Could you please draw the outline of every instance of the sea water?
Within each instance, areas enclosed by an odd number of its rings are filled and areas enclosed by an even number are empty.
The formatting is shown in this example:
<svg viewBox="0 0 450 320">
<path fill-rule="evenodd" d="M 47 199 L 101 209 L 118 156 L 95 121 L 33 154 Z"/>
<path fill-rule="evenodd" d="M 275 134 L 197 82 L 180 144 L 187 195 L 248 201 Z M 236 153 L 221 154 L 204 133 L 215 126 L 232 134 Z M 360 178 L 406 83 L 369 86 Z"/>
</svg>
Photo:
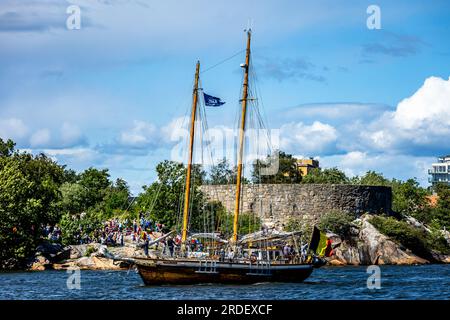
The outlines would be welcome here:
<svg viewBox="0 0 450 320">
<path fill-rule="evenodd" d="M 183 299 L 228 299 L 232 300 L 251 299 L 312 299 L 316 300 L 343 299 L 349 300 L 358 299 L 368 300 L 377 299 L 450 299 L 450 265 L 422 265 L 420 266 L 380 266 L 381 285 L 378 289 L 368 285 L 368 278 L 372 275 L 365 266 L 353 267 L 323 267 L 319 269 L 315 269 L 311 276 L 303 283 L 259 283 L 251 285 L 228 285 L 206 284 L 186 286 L 144 286 L 140 276 L 132 269 L 128 271 L 80 271 L 79 286 L 71 286 L 70 278 L 74 273 L 63 271 L 19 272 L 0 273 L 0 299 L 152 299 L 166 299 L 170 300 Z"/>
</svg>

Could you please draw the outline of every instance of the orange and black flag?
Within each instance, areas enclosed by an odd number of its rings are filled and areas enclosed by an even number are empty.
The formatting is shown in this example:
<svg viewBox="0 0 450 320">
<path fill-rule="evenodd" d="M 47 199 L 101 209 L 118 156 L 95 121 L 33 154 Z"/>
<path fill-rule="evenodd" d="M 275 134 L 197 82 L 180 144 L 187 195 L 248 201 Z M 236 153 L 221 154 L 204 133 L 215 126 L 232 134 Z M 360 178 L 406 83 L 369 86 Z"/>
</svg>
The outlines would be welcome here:
<svg viewBox="0 0 450 320">
<path fill-rule="evenodd" d="M 327 257 L 332 256 L 333 252 L 331 244 L 331 240 L 327 238 L 325 233 L 321 231 L 315 226 L 314 227 L 314 228 L 310 243 L 309 248 L 313 253 L 320 257 Z"/>
</svg>

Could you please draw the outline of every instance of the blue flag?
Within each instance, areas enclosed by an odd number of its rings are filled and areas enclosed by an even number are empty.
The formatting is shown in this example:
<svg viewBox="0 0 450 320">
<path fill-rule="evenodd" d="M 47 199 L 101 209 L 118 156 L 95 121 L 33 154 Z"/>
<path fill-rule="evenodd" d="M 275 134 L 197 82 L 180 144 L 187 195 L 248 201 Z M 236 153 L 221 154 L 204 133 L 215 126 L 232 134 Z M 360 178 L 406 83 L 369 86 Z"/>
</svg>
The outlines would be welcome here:
<svg viewBox="0 0 450 320">
<path fill-rule="evenodd" d="M 210 106 L 217 107 L 222 105 L 226 103 L 224 102 L 222 102 L 220 98 L 214 97 L 209 95 L 205 93 L 203 93 L 204 97 L 205 104 L 206 106 Z"/>
</svg>

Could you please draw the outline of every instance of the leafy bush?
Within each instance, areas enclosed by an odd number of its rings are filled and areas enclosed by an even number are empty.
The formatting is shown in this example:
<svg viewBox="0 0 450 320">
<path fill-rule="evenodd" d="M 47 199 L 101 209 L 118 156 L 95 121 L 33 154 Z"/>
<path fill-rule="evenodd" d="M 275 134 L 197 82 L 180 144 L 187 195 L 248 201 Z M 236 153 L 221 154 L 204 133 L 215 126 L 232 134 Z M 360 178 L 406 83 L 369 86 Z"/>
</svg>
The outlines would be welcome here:
<svg viewBox="0 0 450 320">
<path fill-rule="evenodd" d="M 256 214 L 252 213 L 244 212 L 239 215 L 238 227 L 238 231 L 239 235 L 243 235 L 255 232 L 260 230 L 262 225 L 261 220 Z M 222 233 L 224 237 L 229 238 L 233 235 L 233 229 L 234 215 L 229 213 L 225 211 L 220 211 L 218 218 L 218 229 Z"/>
<path fill-rule="evenodd" d="M 295 217 L 291 217 L 284 226 L 284 230 L 288 232 L 300 231 L 301 233 L 300 237 L 302 242 L 309 242 L 312 235 L 313 226 L 309 223 L 302 221 L 302 219 Z"/>
<path fill-rule="evenodd" d="M 89 237 L 93 237 L 95 231 L 101 229 L 103 225 L 101 217 L 98 213 L 90 212 L 80 215 L 73 215 L 66 213 L 61 219 L 60 224 L 62 236 L 62 243 L 65 245 L 74 244 L 78 242 L 81 234 L 85 234 L 89 236 Z"/>
<path fill-rule="evenodd" d="M 304 183 L 330 184 L 349 184 L 350 180 L 343 171 L 339 170 L 339 169 L 335 167 L 333 168 L 329 168 L 325 169 L 317 168 L 312 169 L 311 172 L 303 177 L 301 182 Z"/>
<path fill-rule="evenodd" d="M 284 230 L 288 232 L 300 231 L 303 227 L 304 225 L 301 220 L 301 219 L 295 217 L 291 217 L 284 226 Z"/>
<path fill-rule="evenodd" d="M 335 210 L 327 213 L 320 218 L 318 225 L 319 229 L 324 230 L 328 230 L 338 235 L 345 237 L 350 235 L 350 231 L 352 224 L 353 219 L 354 221 L 354 216 L 348 213 L 341 211 Z"/>
<path fill-rule="evenodd" d="M 88 257 L 93 253 L 97 251 L 96 250 L 93 246 L 88 246 L 85 253 L 85 256 Z"/>
<path fill-rule="evenodd" d="M 60 197 L 58 188 L 63 181 L 64 169 L 46 156 L 14 152 L 14 144 L 9 140 L 5 144 L 0 137 L 0 260 L 0 269 L 6 268 L 11 269 L 25 267 L 27 258 L 31 256 L 39 242 L 42 234 L 41 229 L 44 224 L 57 222 L 60 216 L 59 208 L 56 204 Z"/>
<path fill-rule="evenodd" d="M 433 259 L 429 250 L 432 249 L 444 254 L 449 252 L 449 247 L 442 235 L 433 232 L 429 234 L 408 224 L 404 221 L 400 221 L 391 217 L 375 216 L 370 219 L 371 224 L 382 233 L 394 240 L 413 252 L 415 254 L 426 259 Z"/>
</svg>

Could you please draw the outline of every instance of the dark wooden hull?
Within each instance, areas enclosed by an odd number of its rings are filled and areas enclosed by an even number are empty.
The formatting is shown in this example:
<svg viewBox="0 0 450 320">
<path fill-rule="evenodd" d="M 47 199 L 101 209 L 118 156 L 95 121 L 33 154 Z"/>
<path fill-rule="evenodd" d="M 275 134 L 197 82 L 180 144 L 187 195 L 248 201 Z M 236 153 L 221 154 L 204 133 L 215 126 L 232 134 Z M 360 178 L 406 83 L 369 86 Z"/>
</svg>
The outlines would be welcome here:
<svg viewBox="0 0 450 320">
<path fill-rule="evenodd" d="M 237 284 L 249 284 L 261 282 L 301 282 L 310 276 L 313 270 L 313 266 L 308 264 L 272 264 L 270 268 L 258 269 L 254 265 L 250 266 L 249 263 L 236 263 L 216 262 L 215 268 L 208 268 L 200 267 L 200 261 L 179 260 L 145 259 L 136 259 L 135 263 L 138 269 L 140 275 L 146 285 L 162 285 L 169 284 L 174 285 L 208 283 Z"/>
</svg>

